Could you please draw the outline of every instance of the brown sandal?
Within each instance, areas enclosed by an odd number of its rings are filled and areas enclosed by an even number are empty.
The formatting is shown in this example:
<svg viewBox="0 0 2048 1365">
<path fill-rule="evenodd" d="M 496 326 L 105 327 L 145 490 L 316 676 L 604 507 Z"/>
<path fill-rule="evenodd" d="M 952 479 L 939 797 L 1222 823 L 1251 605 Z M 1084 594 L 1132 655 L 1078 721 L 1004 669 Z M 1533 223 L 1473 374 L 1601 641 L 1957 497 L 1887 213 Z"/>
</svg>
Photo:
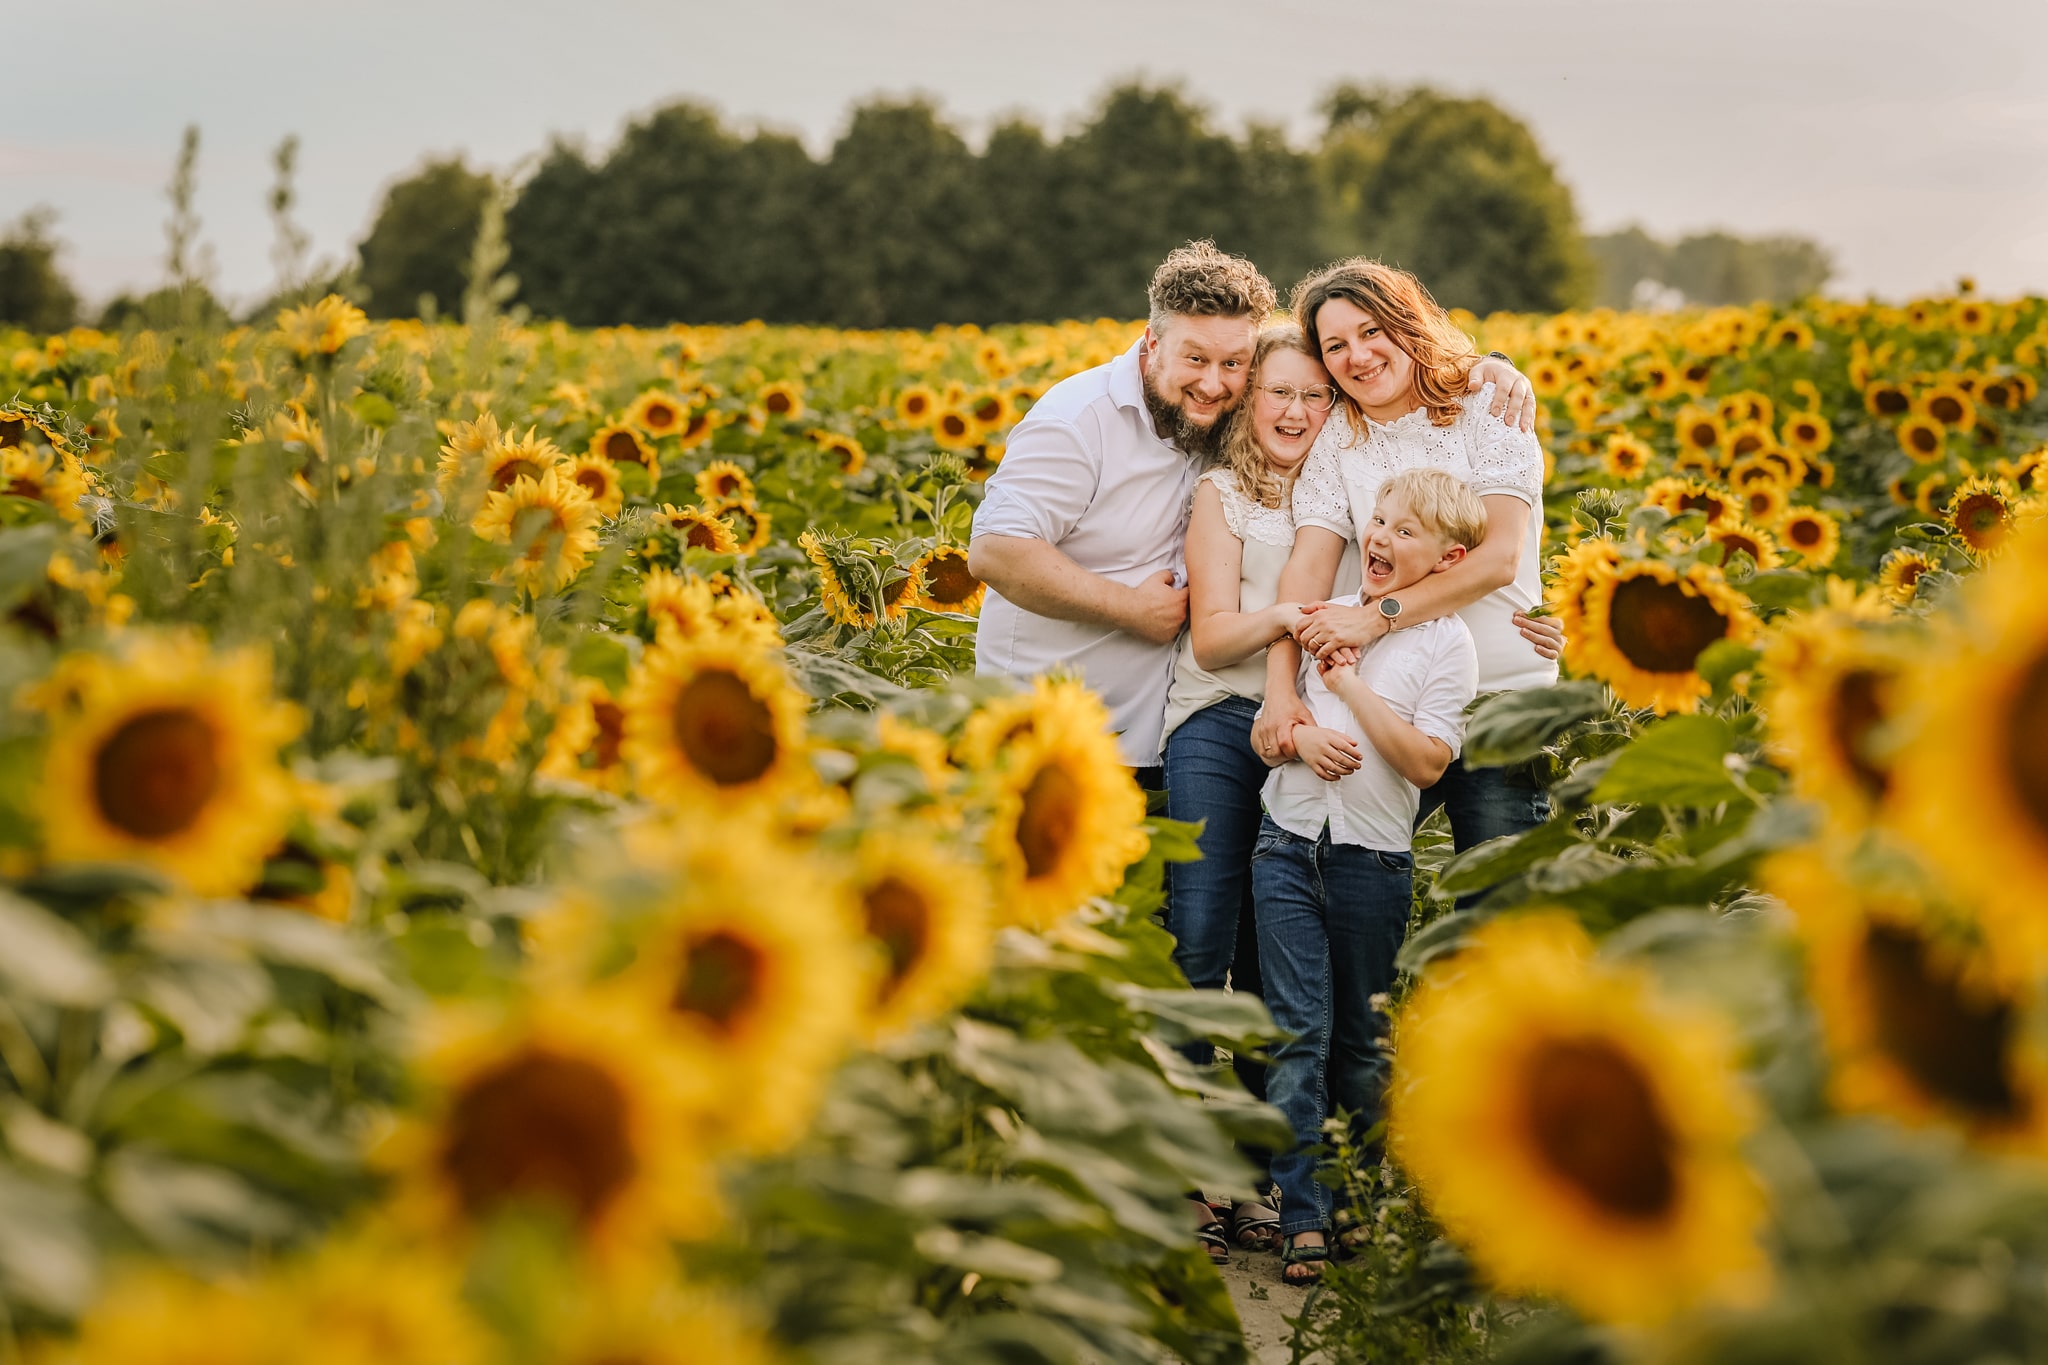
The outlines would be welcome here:
<svg viewBox="0 0 2048 1365">
<path fill-rule="evenodd" d="M 1231 1240 L 1238 1248 L 1252 1252 L 1269 1253 L 1279 1250 L 1281 1242 L 1279 1213 L 1266 1199 L 1238 1200 L 1232 1207 L 1230 1218 Z"/>
</svg>

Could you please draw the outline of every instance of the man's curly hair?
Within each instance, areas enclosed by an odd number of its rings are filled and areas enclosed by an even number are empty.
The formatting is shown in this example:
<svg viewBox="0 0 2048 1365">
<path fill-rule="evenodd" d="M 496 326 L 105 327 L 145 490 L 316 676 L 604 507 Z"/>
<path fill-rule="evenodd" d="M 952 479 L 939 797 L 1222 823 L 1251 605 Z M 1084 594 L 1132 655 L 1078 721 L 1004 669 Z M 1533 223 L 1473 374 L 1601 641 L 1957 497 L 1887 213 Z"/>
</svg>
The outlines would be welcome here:
<svg viewBox="0 0 2048 1365">
<path fill-rule="evenodd" d="M 1187 243 L 1169 254 L 1155 271 L 1148 290 L 1150 324 L 1156 332 L 1170 315 L 1195 316 L 1247 317 L 1261 322 L 1272 312 L 1277 298 L 1273 286 L 1251 261 L 1222 251 L 1209 239 Z"/>
</svg>

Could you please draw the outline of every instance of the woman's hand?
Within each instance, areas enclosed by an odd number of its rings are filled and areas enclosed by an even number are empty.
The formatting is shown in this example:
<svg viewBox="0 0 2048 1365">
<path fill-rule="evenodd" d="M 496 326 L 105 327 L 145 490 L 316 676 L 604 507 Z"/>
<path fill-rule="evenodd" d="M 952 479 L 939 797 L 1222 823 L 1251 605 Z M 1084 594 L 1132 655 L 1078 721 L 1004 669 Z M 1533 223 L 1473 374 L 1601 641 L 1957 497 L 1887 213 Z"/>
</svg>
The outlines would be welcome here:
<svg viewBox="0 0 2048 1365">
<path fill-rule="evenodd" d="M 1561 656 L 1565 638 L 1561 627 L 1552 617 L 1533 617 L 1517 611 L 1512 618 L 1514 623 L 1521 633 L 1532 645 L 1537 653 L 1546 660 L 1555 661 Z"/>
<path fill-rule="evenodd" d="M 1251 742 L 1255 753 L 1267 766 L 1277 766 L 1293 759 L 1297 755 L 1293 735 L 1297 727 L 1312 724 L 1312 716 L 1298 694 L 1291 690 L 1277 696 L 1269 692 L 1255 721 L 1251 734 Z"/>
<path fill-rule="evenodd" d="M 1293 633 L 1303 648 L 1320 659 L 1334 649 L 1346 647 L 1362 650 L 1391 630 L 1391 622 L 1374 606 L 1339 606 L 1327 603 L 1311 603 L 1303 606 L 1302 622 Z"/>
<path fill-rule="evenodd" d="M 1338 731 L 1305 723 L 1295 730 L 1295 741 L 1299 757 L 1317 776 L 1327 781 L 1335 781 L 1358 770 L 1362 762 L 1362 755 L 1357 743 Z"/>
<path fill-rule="evenodd" d="M 1294 634 L 1302 621 L 1304 609 L 1303 604 L 1296 602 L 1277 602 L 1267 609 L 1267 620 L 1273 631 L 1272 638 L 1276 640 L 1284 636 Z"/>
</svg>

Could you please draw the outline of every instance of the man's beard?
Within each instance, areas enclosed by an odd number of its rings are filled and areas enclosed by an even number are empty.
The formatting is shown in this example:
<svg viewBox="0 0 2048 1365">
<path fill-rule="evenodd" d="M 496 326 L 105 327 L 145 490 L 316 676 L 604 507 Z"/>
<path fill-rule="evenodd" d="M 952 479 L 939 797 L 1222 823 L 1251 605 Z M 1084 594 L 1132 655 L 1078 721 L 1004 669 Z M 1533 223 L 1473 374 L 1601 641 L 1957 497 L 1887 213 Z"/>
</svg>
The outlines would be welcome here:
<svg viewBox="0 0 2048 1365">
<path fill-rule="evenodd" d="M 1157 392 L 1150 377 L 1146 376 L 1143 383 L 1145 402 L 1159 437 L 1173 444 L 1191 459 L 1206 461 L 1219 455 L 1234 407 L 1226 407 L 1206 426 L 1195 423 L 1180 404 L 1170 402 Z"/>
</svg>

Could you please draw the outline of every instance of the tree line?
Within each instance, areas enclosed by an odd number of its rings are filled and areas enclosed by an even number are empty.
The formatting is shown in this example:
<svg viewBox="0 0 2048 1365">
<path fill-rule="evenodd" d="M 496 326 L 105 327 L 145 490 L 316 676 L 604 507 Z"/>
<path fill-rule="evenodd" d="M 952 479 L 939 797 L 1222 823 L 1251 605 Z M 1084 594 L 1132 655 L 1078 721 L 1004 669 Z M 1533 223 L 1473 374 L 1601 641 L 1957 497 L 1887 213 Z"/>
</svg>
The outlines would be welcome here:
<svg viewBox="0 0 2048 1365">
<path fill-rule="evenodd" d="M 1826 276 L 1826 253 L 1799 238 L 1756 243 L 1720 234 L 1663 245 L 1639 230 L 1587 239 L 1570 192 L 1524 122 L 1490 101 L 1417 88 L 1340 86 L 1321 103 L 1319 131 L 1304 145 L 1269 123 L 1227 132 L 1179 89 L 1130 83 L 1110 91 L 1084 122 L 1058 137 L 1025 118 L 1000 122 L 977 147 L 925 99 L 863 102 L 823 158 L 786 133 L 735 128 L 702 103 L 675 102 L 638 119 L 601 155 L 559 139 L 510 184 L 457 158 L 429 161 L 388 187 L 353 263 L 318 279 L 293 277 L 286 258 L 304 259 L 305 240 L 290 221 L 293 140 L 281 147 L 270 208 L 280 230 L 280 287 L 257 312 L 316 289 L 341 288 L 379 317 L 457 311 L 486 216 L 500 220 L 516 302 L 533 315 L 586 325 L 767 321 L 875 328 L 1132 315 L 1160 256 L 1182 241 L 1205 236 L 1258 262 L 1283 289 L 1319 262 L 1361 252 L 1416 271 L 1448 307 L 1540 311 L 1638 298 L 1641 279 L 1704 303 L 1746 290 L 1773 299 L 1816 289 Z M 43 328 L 77 313 L 77 297 L 60 275 L 48 217 L 30 216 L 0 237 L 0 319 Z M 101 315 L 107 324 L 150 321 L 172 305 L 190 319 L 199 283 L 179 264 L 172 292 L 115 300 Z M 172 183 L 172 260 L 181 260 L 197 141 L 191 132 Z"/>
</svg>

